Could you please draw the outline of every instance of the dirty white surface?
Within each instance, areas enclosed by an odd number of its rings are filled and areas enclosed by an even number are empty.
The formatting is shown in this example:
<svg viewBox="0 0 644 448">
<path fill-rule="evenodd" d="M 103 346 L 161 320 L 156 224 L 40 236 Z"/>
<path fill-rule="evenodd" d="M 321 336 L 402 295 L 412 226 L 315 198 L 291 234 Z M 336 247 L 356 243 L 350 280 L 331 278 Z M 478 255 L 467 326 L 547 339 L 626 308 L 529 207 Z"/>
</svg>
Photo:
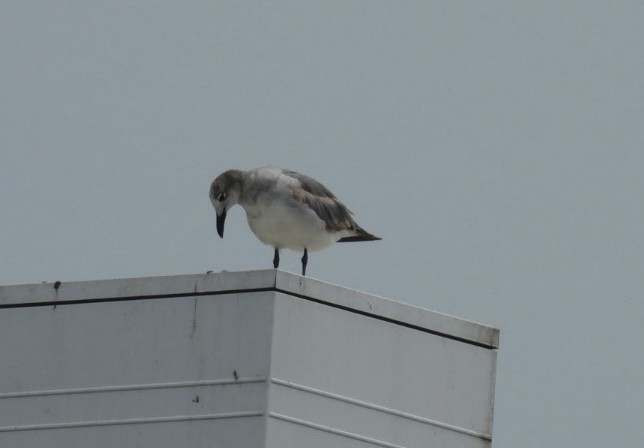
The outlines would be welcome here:
<svg viewBox="0 0 644 448">
<path fill-rule="evenodd" d="M 22 447 L 42 446 L 57 447 L 76 446 L 87 439 L 100 446 L 204 446 L 286 447 L 294 440 L 307 440 L 307 447 L 421 446 L 430 442 L 446 447 L 481 447 L 490 446 L 498 333 L 496 329 L 280 271 L 259 271 L 53 284 L 21 285 L 0 288 L 0 440 L 3 446 Z"/>
</svg>

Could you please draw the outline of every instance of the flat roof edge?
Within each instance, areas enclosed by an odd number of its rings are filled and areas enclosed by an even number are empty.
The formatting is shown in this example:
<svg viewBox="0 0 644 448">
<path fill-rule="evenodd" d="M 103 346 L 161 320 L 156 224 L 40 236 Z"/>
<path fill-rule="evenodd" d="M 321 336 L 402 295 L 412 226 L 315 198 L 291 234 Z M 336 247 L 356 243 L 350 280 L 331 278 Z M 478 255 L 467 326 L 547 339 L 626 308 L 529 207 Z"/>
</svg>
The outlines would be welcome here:
<svg viewBox="0 0 644 448">
<path fill-rule="evenodd" d="M 51 282 L 35 284 L 0 286 L 0 308 L 11 308 L 94 302 L 208 295 L 273 290 L 365 315 L 493 349 L 499 348 L 499 329 L 400 302 L 280 270 L 263 270 L 196 274 L 68 282 Z"/>
<path fill-rule="evenodd" d="M 499 329 L 446 314 L 383 297 L 363 292 L 326 282 L 281 271 L 277 271 L 276 280 L 276 288 L 281 291 L 301 297 L 363 314 L 459 340 L 494 349 L 498 348 L 500 333 Z"/>
</svg>

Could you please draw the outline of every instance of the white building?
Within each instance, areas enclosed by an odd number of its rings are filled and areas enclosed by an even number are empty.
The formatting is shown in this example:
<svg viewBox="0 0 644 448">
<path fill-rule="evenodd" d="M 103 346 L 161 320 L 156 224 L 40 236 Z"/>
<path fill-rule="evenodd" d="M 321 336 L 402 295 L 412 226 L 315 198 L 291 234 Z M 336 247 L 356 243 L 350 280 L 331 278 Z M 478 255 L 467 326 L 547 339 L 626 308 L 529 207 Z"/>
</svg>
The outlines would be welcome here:
<svg viewBox="0 0 644 448">
<path fill-rule="evenodd" d="M 276 270 L 0 287 L 0 447 L 125 447 L 318 448 L 339 447 L 490 447 L 491 439 L 498 330 L 445 315 Z"/>
</svg>

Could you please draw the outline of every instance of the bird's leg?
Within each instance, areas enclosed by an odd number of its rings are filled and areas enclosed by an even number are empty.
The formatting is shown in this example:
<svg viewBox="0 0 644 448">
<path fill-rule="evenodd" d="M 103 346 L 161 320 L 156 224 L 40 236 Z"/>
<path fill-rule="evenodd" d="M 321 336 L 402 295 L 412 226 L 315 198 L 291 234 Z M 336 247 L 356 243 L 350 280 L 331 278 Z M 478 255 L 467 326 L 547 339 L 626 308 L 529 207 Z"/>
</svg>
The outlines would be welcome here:
<svg viewBox="0 0 644 448">
<path fill-rule="evenodd" d="M 305 276 L 306 269 L 308 258 L 308 252 L 306 247 L 304 250 L 304 253 L 302 259 L 301 257 L 302 265 L 302 276 Z"/>
<path fill-rule="evenodd" d="M 277 269 L 279 265 L 280 258 L 279 256 L 279 252 L 277 248 L 275 248 L 274 253 L 273 265 L 275 269 Z"/>
</svg>

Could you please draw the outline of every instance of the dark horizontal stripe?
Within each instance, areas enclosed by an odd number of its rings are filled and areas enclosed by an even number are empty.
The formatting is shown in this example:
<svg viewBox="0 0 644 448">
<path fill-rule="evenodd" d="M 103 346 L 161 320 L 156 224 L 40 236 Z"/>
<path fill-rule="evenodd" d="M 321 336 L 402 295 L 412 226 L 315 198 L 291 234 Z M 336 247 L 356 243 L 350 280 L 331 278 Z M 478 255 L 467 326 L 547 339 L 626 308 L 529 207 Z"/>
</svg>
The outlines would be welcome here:
<svg viewBox="0 0 644 448">
<path fill-rule="evenodd" d="M 46 307 L 50 306 L 54 307 L 78 304 L 86 304 L 110 302 L 116 302 L 165 299 L 188 297 L 195 297 L 214 296 L 232 294 L 238 294 L 273 291 L 282 293 L 302 299 L 383 321 L 453 340 L 477 346 L 488 349 L 497 349 L 492 345 L 474 341 L 442 332 L 437 331 L 402 321 L 375 314 L 338 304 L 330 303 L 322 299 L 315 298 L 289 291 L 284 290 L 274 287 L 238 289 L 215 291 L 178 293 L 170 294 L 139 295 L 135 296 L 111 297 L 90 299 L 68 300 L 6 304 L 0 305 L 0 309 Z"/>
</svg>

